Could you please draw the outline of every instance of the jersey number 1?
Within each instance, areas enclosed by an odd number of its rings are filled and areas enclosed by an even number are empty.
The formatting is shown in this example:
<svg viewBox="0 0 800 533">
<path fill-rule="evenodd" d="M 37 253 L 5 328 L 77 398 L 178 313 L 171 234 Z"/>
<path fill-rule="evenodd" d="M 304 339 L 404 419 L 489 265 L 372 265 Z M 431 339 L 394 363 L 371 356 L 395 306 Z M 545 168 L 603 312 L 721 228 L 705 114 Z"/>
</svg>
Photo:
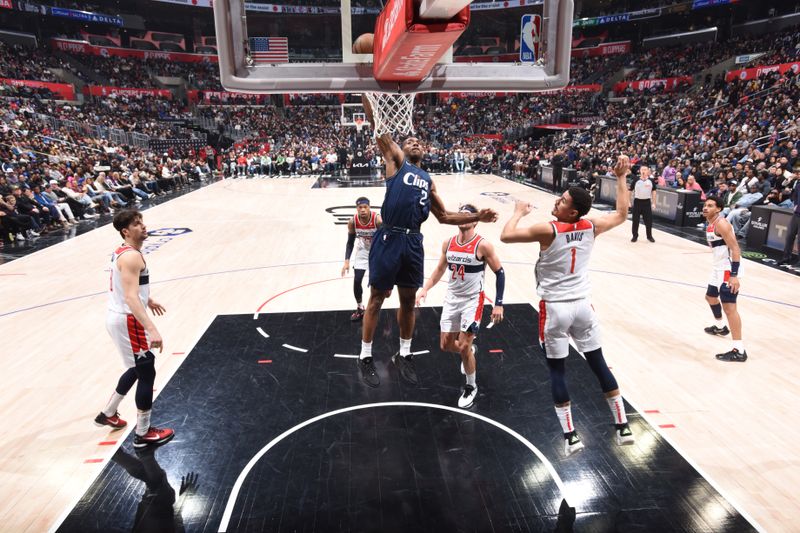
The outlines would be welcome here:
<svg viewBox="0 0 800 533">
<path fill-rule="evenodd" d="M 571 251 L 571 261 L 570 274 L 574 274 L 575 269 L 576 255 L 576 248 L 572 248 Z"/>
</svg>

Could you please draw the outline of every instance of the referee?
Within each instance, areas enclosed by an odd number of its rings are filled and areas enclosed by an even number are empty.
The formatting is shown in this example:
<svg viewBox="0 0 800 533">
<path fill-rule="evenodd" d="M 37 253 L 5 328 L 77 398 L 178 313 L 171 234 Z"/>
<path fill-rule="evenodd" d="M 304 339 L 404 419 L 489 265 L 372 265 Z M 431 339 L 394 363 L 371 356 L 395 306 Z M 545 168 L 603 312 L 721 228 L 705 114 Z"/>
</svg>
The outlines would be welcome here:
<svg viewBox="0 0 800 533">
<path fill-rule="evenodd" d="M 634 192 L 631 196 L 632 200 L 632 237 L 631 242 L 636 242 L 638 239 L 638 233 L 640 216 L 643 216 L 648 241 L 655 242 L 652 233 L 652 210 L 655 206 L 656 196 L 656 185 L 651 176 L 651 169 L 645 165 L 641 165 L 639 169 L 639 179 L 631 183 L 630 190 Z"/>
</svg>

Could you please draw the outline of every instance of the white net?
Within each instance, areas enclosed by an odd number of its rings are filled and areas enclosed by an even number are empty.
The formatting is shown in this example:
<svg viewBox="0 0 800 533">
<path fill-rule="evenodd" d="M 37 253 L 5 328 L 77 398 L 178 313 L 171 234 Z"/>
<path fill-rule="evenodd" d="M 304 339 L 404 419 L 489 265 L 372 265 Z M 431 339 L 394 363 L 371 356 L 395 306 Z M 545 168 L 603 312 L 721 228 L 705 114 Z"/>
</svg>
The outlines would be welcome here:
<svg viewBox="0 0 800 533">
<path fill-rule="evenodd" d="M 408 135 L 414 132 L 413 121 L 413 111 L 414 93 L 403 94 L 383 93 L 365 93 L 373 111 L 373 135 L 377 137 L 386 133 Z"/>
</svg>

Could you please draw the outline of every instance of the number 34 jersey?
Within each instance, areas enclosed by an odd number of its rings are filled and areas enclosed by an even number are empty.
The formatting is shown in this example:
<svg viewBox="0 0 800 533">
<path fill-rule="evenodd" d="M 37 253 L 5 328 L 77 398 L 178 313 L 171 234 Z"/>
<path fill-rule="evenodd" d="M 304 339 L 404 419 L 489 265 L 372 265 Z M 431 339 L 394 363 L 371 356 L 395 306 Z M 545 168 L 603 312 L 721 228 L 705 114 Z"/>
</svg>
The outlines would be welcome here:
<svg viewBox="0 0 800 533">
<path fill-rule="evenodd" d="M 484 283 L 485 261 L 477 257 L 479 244 L 484 239 L 476 234 L 472 239 L 463 244 L 459 243 L 457 236 L 452 237 L 448 244 L 446 254 L 449 276 L 447 298 L 458 299 L 475 296 L 483 291 Z"/>
<path fill-rule="evenodd" d="M 575 223 L 550 222 L 554 233 L 554 240 L 546 250 L 541 251 L 536 266 L 537 292 L 541 299 L 548 302 L 577 300 L 589 297 L 591 288 L 588 272 L 589 259 L 595 239 L 593 222 L 582 219 Z"/>
</svg>

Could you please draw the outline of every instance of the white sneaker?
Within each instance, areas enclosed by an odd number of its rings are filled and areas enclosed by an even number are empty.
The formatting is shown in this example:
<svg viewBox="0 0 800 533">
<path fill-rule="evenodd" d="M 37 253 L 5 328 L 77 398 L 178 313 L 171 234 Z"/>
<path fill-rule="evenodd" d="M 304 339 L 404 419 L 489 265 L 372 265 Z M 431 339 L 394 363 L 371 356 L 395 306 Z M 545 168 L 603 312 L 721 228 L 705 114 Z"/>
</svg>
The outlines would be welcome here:
<svg viewBox="0 0 800 533">
<path fill-rule="evenodd" d="M 584 446 L 577 434 L 576 431 L 573 431 L 565 435 L 565 442 L 564 451 L 566 456 L 568 457 L 584 449 Z"/>
<path fill-rule="evenodd" d="M 472 407 L 472 406 L 477 395 L 477 386 L 473 386 L 468 384 L 464 386 L 461 396 L 460 394 L 458 401 L 458 407 L 466 409 Z"/>
<path fill-rule="evenodd" d="M 24 235 L 21 233 L 17 233 L 15 236 L 15 240 L 20 241 L 24 241 L 26 240 Z"/>
<path fill-rule="evenodd" d="M 40 235 L 41 234 L 33 230 L 27 230 L 27 234 L 29 238 L 34 237 L 39 237 Z"/>
<path fill-rule="evenodd" d="M 630 429 L 628 423 L 616 425 L 615 434 L 615 440 L 617 445 L 621 446 L 634 444 L 635 438 Z"/>
</svg>

